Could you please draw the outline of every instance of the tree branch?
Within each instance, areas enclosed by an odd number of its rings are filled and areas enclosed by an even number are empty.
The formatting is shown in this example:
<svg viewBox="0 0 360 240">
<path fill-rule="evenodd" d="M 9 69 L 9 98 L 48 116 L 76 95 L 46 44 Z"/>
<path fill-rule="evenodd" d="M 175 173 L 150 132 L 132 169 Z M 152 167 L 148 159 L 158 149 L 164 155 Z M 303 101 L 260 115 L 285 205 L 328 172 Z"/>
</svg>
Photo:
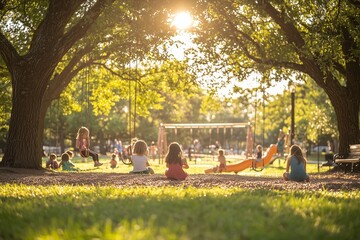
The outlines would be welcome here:
<svg viewBox="0 0 360 240">
<path fill-rule="evenodd" d="M 50 0 L 48 9 L 46 14 L 36 31 L 34 33 L 30 46 L 29 54 L 38 53 L 49 53 L 49 50 L 54 48 L 55 45 L 58 40 L 64 33 L 65 28 L 69 21 L 71 17 L 79 7 L 84 0 L 74 0 L 70 1 L 64 0 Z"/>
<path fill-rule="evenodd" d="M 306 54 L 303 48 L 305 45 L 305 41 L 296 27 L 292 24 L 290 20 L 285 13 L 281 13 L 277 10 L 266 0 L 258 1 L 259 6 L 263 8 L 266 13 L 268 13 L 271 18 L 278 24 L 284 33 L 289 43 L 294 45 L 296 49 L 298 55 L 304 66 L 302 73 L 303 72 L 309 74 L 319 86 L 324 86 L 325 82 L 324 79 L 324 75 L 322 72 L 320 67 L 310 55 Z"/>
<path fill-rule="evenodd" d="M 13 72 L 14 63 L 20 60 L 21 58 L 20 56 L 14 47 L 8 40 L 2 32 L 0 30 L 0 54 L 4 60 L 5 63 L 7 67 L 10 72 Z"/>
<path fill-rule="evenodd" d="M 225 22 L 227 26 L 229 26 L 231 31 L 229 32 L 233 32 L 236 33 L 240 35 L 246 40 L 250 42 L 257 50 L 262 57 L 265 58 L 265 53 L 262 49 L 259 43 L 256 42 L 256 41 L 243 31 L 242 31 L 235 26 L 231 18 L 229 17 L 230 15 L 223 10 L 226 8 L 221 8 L 221 6 L 218 10 L 223 17 L 225 18 Z M 218 27 L 220 30 L 224 28 L 224 26 L 218 26 Z M 227 8 L 230 8 L 231 6 L 228 5 Z"/>
<path fill-rule="evenodd" d="M 354 94 L 359 94 L 360 90 L 360 76 L 359 78 L 360 63 L 359 59 L 353 56 L 353 53 L 354 49 L 358 49 L 356 42 L 353 38 L 346 27 L 342 27 L 342 34 L 344 38 L 343 42 L 342 43 L 342 50 L 345 57 L 345 62 L 347 77 L 347 84 L 350 91 L 356 90 Z"/>
<path fill-rule="evenodd" d="M 45 102 L 50 101 L 50 102 L 53 100 L 58 98 L 63 90 L 66 88 L 76 74 L 86 67 L 92 64 L 91 63 L 90 61 L 79 65 L 79 67 L 74 70 L 75 66 L 79 63 L 83 56 L 85 56 L 87 53 L 91 52 L 92 48 L 93 47 L 89 46 L 87 47 L 82 49 L 77 52 L 70 61 L 60 74 L 55 75 L 52 81 L 50 81 L 49 85 L 45 93 L 44 98 Z"/>
<path fill-rule="evenodd" d="M 278 61 L 274 59 L 267 59 L 265 56 L 262 58 L 257 57 L 251 54 L 244 43 L 238 38 L 234 36 L 230 36 L 230 39 L 234 39 L 232 40 L 237 43 L 241 48 L 246 57 L 259 64 L 261 64 L 282 68 L 287 68 L 298 71 L 305 72 L 305 68 L 303 64 L 299 64 L 294 62 L 290 62 Z"/>
<path fill-rule="evenodd" d="M 125 75 L 121 72 L 117 72 L 110 68 L 104 64 L 102 63 L 94 62 L 93 65 L 98 65 L 102 67 L 108 71 L 115 76 L 119 77 L 120 79 L 126 81 L 136 81 L 142 85 L 144 85 L 141 80 L 142 79 L 147 77 L 148 76 L 152 75 L 152 74 L 168 72 L 166 71 L 168 70 L 164 69 L 160 70 L 159 72 L 157 67 L 155 72 L 154 72 L 142 74 L 137 74 L 139 75 L 135 78 L 128 78 L 123 76 Z"/>
<path fill-rule="evenodd" d="M 348 0 L 348 2 L 359 9 L 360 9 L 360 1 L 358 0 Z"/>
<path fill-rule="evenodd" d="M 98 0 L 85 14 L 81 20 L 74 26 L 60 39 L 55 47 L 56 47 L 61 54 L 65 54 L 73 45 L 73 44 L 86 34 L 86 33 L 99 16 L 106 5 L 107 3 L 111 3 L 115 0 Z"/>
<path fill-rule="evenodd" d="M 298 30 L 289 20 L 283 17 L 287 15 L 281 13 L 277 10 L 266 0 L 261 0 L 263 1 L 258 1 L 258 4 L 269 14 L 271 18 L 273 18 L 276 23 L 280 26 L 283 31 L 289 42 L 293 44 L 299 49 L 301 49 L 305 44 L 305 42 Z"/>
</svg>

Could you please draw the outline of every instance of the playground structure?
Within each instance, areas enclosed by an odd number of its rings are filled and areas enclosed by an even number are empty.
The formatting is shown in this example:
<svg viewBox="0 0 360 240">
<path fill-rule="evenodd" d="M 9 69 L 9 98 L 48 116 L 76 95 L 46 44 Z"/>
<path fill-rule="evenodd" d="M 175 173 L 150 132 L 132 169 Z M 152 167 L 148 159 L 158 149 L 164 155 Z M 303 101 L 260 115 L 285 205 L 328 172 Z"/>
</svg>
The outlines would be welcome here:
<svg viewBox="0 0 360 240">
<path fill-rule="evenodd" d="M 233 172 L 237 173 L 246 169 L 250 168 L 254 170 L 258 169 L 263 170 L 264 167 L 269 164 L 274 160 L 273 157 L 276 153 L 277 151 L 277 147 L 275 144 L 271 144 L 266 153 L 263 157 L 261 161 L 257 162 L 255 158 L 250 158 L 245 160 L 238 163 L 232 164 L 227 165 L 223 172 Z M 218 167 L 214 167 L 205 170 L 205 173 L 216 173 L 218 169 Z"/>
<path fill-rule="evenodd" d="M 171 124 L 161 123 L 159 128 L 157 146 L 160 159 L 159 161 L 161 161 L 167 152 L 167 147 L 168 145 L 166 129 L 174 129 L 176 136 L 178 129 L 190 129 L 191 133 L 193 129 L 217 129 L 217 132 L 219 132 L 219 129 L 224 129 L 224 133 L 225 135 L 226 129 L 230 129 L 232 135 L 233 129 L 238 128 L 247 128 L 246 145 L 246 157 L 252 156 L 254 143 L 253 142 L 253 135 L 251 125 L 248 123 L 185 123 Z"/>
</svg>

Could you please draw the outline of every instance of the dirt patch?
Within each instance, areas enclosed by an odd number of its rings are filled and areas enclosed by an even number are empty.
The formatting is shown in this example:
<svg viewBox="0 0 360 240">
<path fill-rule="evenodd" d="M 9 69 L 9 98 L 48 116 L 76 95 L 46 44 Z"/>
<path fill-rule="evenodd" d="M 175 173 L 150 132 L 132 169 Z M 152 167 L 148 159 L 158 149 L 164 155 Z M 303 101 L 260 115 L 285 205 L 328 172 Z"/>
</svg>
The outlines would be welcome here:
<svg viewBox="0 0 360 240">
<path fill-rule="evenodd" d="M 266 189 L 289 190 L 320 190 L 324 189 L 332 191 L 360 189 L 360 174 L 347 174 L 340 172 L 332 172 L 310 175 L 311 180 L 309 183 L 303 182 L 287 182 L 278 177 L 263 177 L 228 174 L 192 174 L 184 181 L 177 181 L 169 180 L 162 174 L 146 175 L 120 174 L 112 173 L 105 173 L 83 172 L 76 173 L 54 172 L 46 170 L 12 169 L 14 168 L 0 168 L 0 184 L 12 183 L 28 185 L 77 185 L 114 186 L 122 188 L 140 186 L 179 186 L 190 187 L 188 186 L 203 188 L 220 187 L 224 188 L 237 187 L 251 189 Z"/>
</svg>

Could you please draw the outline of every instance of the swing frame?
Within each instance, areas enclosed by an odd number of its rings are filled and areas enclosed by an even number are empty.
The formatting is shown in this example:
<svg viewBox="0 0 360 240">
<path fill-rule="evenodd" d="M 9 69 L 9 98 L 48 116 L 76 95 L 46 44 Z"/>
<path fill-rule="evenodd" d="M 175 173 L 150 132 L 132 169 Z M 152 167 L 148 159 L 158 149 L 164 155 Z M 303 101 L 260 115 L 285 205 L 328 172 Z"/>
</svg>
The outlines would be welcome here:
<svg viewBox="0 0 360 240">
<path fill-rule="evenodd" d="M 218 132 L 220 127 L 221 128 L 227 129 L 228 128 L 232 129 L 237 128 L 246 128 L 248 129 L 247 134 L 247 145 L 250 145 L 246 148 L 251 150 L 251 154 L 252 152 L 252 145 L 254 144 L 249 142 L 253 140 L 252 138 L 253 137 L 248 135 L 253 133 L 252 132 L 250 123 L 161 123 L 159 128 L 158 141 L 158 147 L 160 155 L 160 159 L 163 157 L 162 154 L 167 152 L 167 140 L 166 133 L 165 129 L 175 129 L 176 132 L 178 128 L 179 129 L 190 129 L 191 133 L 193 129 L 217 129 Z"/>
</svg>

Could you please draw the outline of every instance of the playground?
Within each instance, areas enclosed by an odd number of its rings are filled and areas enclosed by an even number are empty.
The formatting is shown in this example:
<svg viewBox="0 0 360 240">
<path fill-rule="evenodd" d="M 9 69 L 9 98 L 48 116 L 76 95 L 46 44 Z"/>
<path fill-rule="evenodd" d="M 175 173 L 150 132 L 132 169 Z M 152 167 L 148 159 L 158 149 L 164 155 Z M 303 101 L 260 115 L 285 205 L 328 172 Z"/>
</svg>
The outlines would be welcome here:
<svg viewBox="0 0 360 240">
<path fill-rule="evenodd" d="M 360 131 L 359 127 L 360 17 L 359 1 L 217 1 L 124 1 L 86 0 L 10 1 L 0 1 L 0 100 L 0 239 L 21 239 L 188 240 L 327 239 L 359 240 L 360 212 Z"/>
</svg>

